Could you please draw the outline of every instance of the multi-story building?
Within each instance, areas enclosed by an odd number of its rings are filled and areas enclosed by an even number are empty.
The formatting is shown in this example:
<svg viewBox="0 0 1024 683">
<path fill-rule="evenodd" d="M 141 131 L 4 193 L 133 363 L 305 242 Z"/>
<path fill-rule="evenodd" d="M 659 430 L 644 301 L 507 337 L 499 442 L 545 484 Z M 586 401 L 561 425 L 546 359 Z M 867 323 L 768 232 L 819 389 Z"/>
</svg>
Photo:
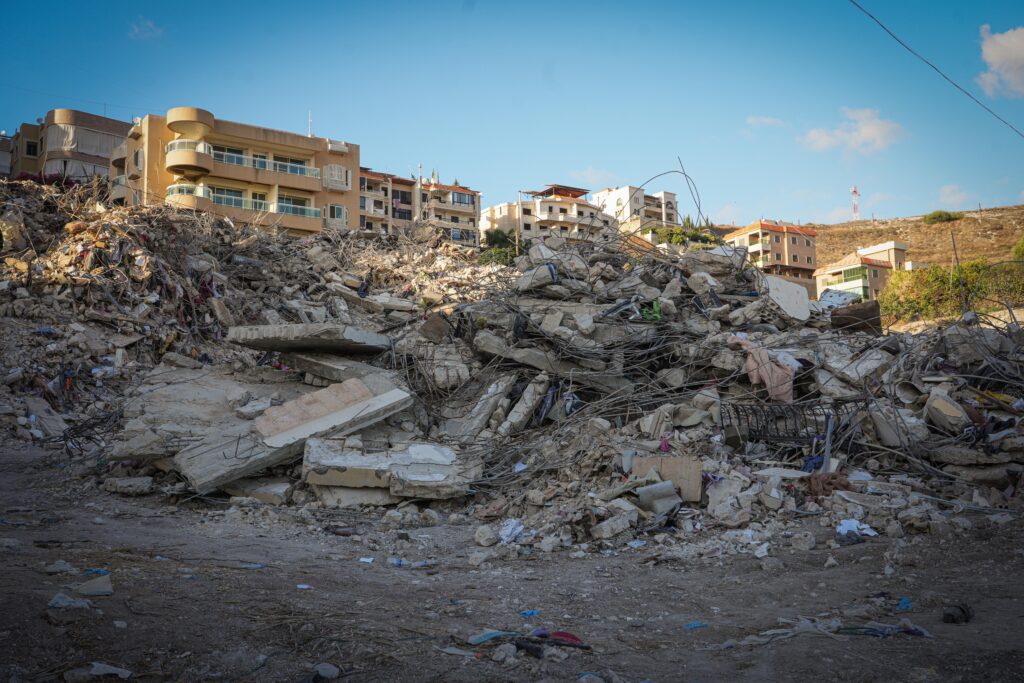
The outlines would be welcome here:
<svg viewBox="0 0 1024 683">
<path fill-rule="evenodd" d="M 836 262 L 817 269 L 814 274 L 817 281 L 818 290 L 822 292 L 828 288 L 857 294 L 864 300 L 875 300 L 888 283 L 894 271 L 907 269 L 911 265 L 906 258 L 908 247 L 906 243 L 890 241 L 868 247 L 859 249 Z"/>
<path fill-rule="evenodd" d="M 359 214 L 359 193 L 352 187 L 359 174 L 359 146 L 336 139 L 314 137 L 216 119 L 211 112 L 190 106 L 170 109 L 165 116 L 151 114 L 138 121 L 128 132 L 126 144 L 116 150 L 111 160 L 112 194 L 120 194 L 127 204 L 157 204 L 165 202 L 181 208 L 207 211 L 241 223 L 280 228 L 295 236 L 318 232 L 325 227 L 350 228 Z"/>
<path fill-rule="evenodd" d="M 765 272 L 805 286 L 811 298 L 817 297 L 817 288 L 814 276 L 816 265 L 816 230 L 781 222 L 762 219 L 728 234 L 723 238 L 728 245 L 747 248 L 751 262 Z"/>
<path fill-rule="evenodd" d="M 435 172 L 430 179 L 421 178 L 419 188 L 419 210 L 422 221 L 440 228 L 448 239 L 458 244 L 479 246 L 481 233 L 480 225 L 481 219 L 480 193 L 455 182 L 451 185 L 441 184 Z"/>
<path fill-rule="evenodd" d="M 11 161 L 13 142 L 12 138 L 6 135 L 6 130 L 0 133 L 0 176 L 5 178 L 11 176 Z"/>
<path fill-rule="evenodd" d="M 646 194 L 643 188 L 634 186 L 623 186 L 615 188 L 607 188 L 593 193 L 591 200 L 605 213 L 614 217 L 621 227 L 629 223 L 641 226 L 648 224 L 667 225 L 672 226 L 680 224 L 675 193 L 664 191 L 651 194 Z"/>
<path fill-rule="evenodd" d="M 397 231 L 407 231 L 411 226 L 417 211 L 417 181 L 387 173 L 374 171 L 370 168 L 360 167 L 359 230 L 386 235 Z"/>
<path fill-rule="evenodd" d="M 511 234 L 518 241 L 551 236 L 558 236 L 574 241 L 591 241 L 605 228 L 617 228 L 618 224 L 614 217 L 606 213 L 597 205 L 586 198 L 590 190 L 563 185 L 549 184 L 544 190 L 525 192 L 529 199 L 524 199 L 522 192 L 518 202 L 509 202 L 490 207 L 484 210 L 480 223 L 481 231 L 498 230 Z"/>
<path fill-rule="evenodd" d="M 37 119 L 36 123 L 22 123 L 11 140 L 10 175 L 16 178 L 23 174 L 50 176 L 57 175 L 81 182 L 97 177 L 107 177 L 113 150 L 123 142 L 133 124 L 72 109 L 55 109 L 47 112 L 44 118 Z"/>
</svg>

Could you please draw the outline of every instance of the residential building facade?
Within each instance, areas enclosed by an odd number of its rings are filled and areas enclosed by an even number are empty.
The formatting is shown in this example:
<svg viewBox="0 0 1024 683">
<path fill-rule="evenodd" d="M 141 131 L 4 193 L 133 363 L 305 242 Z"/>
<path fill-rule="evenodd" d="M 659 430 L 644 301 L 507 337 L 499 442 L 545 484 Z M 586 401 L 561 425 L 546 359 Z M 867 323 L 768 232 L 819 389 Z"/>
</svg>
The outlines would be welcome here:
<svg viewBox="0 0 1024 683">
<path fill-rule="evenodd" d="M 814 275 L 816 267 L 816 231 L 784 222 L 761 219 L 725 235 L 724 240 L 728 245 L 747 248 L 749 258 L 753 265 L 765 272 L 804 286 L 812 298 L 817 297 L 817 287 Z"/>
<path fill-rule="evenodd" d="M 614 217 L 621 227 L 630 224 L 646 227 L 650 224 L 656 224 L 660 227 L 667 225 L 672 226 L 680 224 L 676 197 L 675 193 L 664 191 L 651 194 L 646 194 L 643 188 L 635 186 L 624 186 L 615 188 L 605 188 L 592 194 L 591 201 L 605 213 Z"/>
<path fill-rule="evenodd" d="M 359 215 L 359 145 L 335 139 L 314 137 L 216 119 L 211 112 L 195 107 L 176 107 L 163 115 L 151 114 L 138 121 L 128 133 L 125 145 L 117 149 L 111 159 L 111 193 L 129 205 L 167 203 L 181 208 L 206 211 L 242 223 L 282 229 L 297 236 L 319 232 L 326 227 L 353 228 Z"/>
<path fill-rule="evenodd" d="M 376 171 L 364 167 L 360 169 L 359 194 L 359 231 L 374 232 L 383 236 L 408 230 L 417 214 L 418 184 L 416 180 Z"/>
<path fill-rule="evenodd" d="M 906 257 L 909 246 L 904 242 L 890 241 L 868 247 L 859 249 L 836 262 L 822 267 L 815 271 L 815 275 L 819 291 L 834 289 L 857 294 L 864 300 L 876 300 L 891 278 L 893 271 L 909 269 L 913 267 Z"/>
<path fill-rule="evenodd" d="M 123 143 L 132 123 L 71 109 L 53 109 L 35 123 L 23 123 L 11 138 L 10 176 L 16 178 L 23 174 L 50 176 L 58 175 L 82 182 L 98 177 L 107 177 L 113 150 Z"/>
<path fill-rule="evenodd" d="M 481 230 L 481 218 L 480 193 L 455 182 L 451 185 L 440 183 L 436 173 L 429 179 L 421 178 L 419 189 L 419 210 L 421 219 L 427 223 L 439 227 L 450 241 L 459 244 L 476 247 L 480 246 Z"/>
<path fill-rule="evenodd" d="M 498 230 L 510 234 L 518 241 L 555 236 L 578 242 L 591 241 L 606 228 L 618 228 L 618 223 L 614 217 L 606 213 L 597 205 L 586 198 L 590 190 L 563 185 L 549 184 L 546 189 L 521 193 L 519 201 L 500 204 L 485 209 L 480 222 L 481 231 Z"/>
<path fill-rule="evenodd" d="M 11 176 L 11 162 L 13 142 L 12 138 L 6 135 L 6 130 L 0 134 L 0 177 L 5 178 Z"/>
</svg>

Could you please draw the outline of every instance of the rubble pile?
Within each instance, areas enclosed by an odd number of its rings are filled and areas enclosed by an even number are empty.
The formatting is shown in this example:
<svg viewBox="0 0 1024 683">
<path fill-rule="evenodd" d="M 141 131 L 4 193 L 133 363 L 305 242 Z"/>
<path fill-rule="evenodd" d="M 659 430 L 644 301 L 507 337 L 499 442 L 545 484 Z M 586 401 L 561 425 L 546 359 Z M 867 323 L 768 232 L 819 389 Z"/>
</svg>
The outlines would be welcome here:
<svg viewBox="0 0 1024 683">
<path fill-rule="evenodd" d="M 668 252 L 640 247 L 610 232 L 582 245 L 554 237 L 532 241 L 512 268 L 476 265 L 461 249 L 435 241 L 385 245 L 326 235 L 300 242 L 164 209 L 105 210 L 92 205 L 55 231 L 48 247 L 9 252 L 0 298 L 8 326 L 46 343 L 18 343 L 3 365 L 11 380 L 0 397 L 15 435 L 73 443 L 104 462 L 110 479 L 154 479 L 110 483 L 113 491 L 213 494 L 315 508 L 385 505 L 414 499 L 429 510 L 462 507 L 480 523 L 472 563 L 567 547 L 578 553 L 657 545 L 661 559 L 688 559 L 740 552 L 768 559 L 779 546 L 808 550 L 817 542 L 796 523 L 811 514 L 836 534 L 832 544 L 855 542 L 870 534 L 941 533 L 969 527 L 964 510 L 999 516 L 1016 509 L 1024 457 L 1024 334 L 1019 325 L 987 326 L 970 313 L 953 326 L 917 334 L 883 334 L 876 303 L 854 304 L 841 293 L 809 302 L 804 287 L 751 268 L 742 247 Z M 87 384 L 94 403 L 76 413 L 67 397 Z M 422 514 L 410 504 L 389 518 Z"/>
</svg>

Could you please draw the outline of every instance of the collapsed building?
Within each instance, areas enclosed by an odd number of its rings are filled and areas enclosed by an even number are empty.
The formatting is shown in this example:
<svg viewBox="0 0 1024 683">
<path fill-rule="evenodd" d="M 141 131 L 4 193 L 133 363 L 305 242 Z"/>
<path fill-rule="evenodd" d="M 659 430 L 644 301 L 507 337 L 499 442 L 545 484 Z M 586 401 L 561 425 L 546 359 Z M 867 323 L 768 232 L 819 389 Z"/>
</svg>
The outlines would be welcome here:
<svg viewBox="0 0 1024 683">
<path fill-rule="evenodd" d="M 477 264 L 476 257 L 434 234 L 383 245 L 326 230 L 301 241 L 169 207 L 113 207 L 82 189 L 67 191 L 25 183 L 0 184 L 4 266 L 0 278 L 0 319 L 7 342 L 0 369 L 0 420 L 5 437 L 63 449 L 75 460 L 94 464 L 107 490 L 125 494 L 216 495 L 312 509 L 400 505 L 397 517 L 417 508 L 467 509 L 480 523 L 476 561 L 562 547 L 586 553 L 650 537 L 681 559 L 727 551 L 767 555 L 772 543 L 807 541 L 786 531 L 794 518 L 812 513 L 828 525 L 853 522 L 852 533 L 941 533 L 963 527 L 963 510 L 995 514 L 1016 503 L 1024 461 L 1024 333 L 1018 324 L 990 323 L 973 312 L 954 325 L 917 334 L 884 334 L 876 301 L 851 305 L 852 297 L 810 302 L 805 287 L 750 267 L 745 248 L 729 246 L 677 253 L 642 248 L 610 228 L 583 244 L 553 235 L 533 241 L 512 267 Z"/>
</svg>

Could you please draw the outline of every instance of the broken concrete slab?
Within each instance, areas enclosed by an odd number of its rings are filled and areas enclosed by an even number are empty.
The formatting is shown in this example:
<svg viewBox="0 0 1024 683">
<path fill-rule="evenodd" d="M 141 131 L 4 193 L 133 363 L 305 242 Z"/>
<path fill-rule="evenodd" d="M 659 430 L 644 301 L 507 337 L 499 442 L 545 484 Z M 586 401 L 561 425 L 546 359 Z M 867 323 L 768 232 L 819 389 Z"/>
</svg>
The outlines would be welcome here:
<svg viewBox="0 0 1024 683">
<path fill-rule="evenodd" d="M 557 358 L 536 348 L 511 348 L 500 337 L 489 331 L 481 331 L 474 336 L 473 345 L 483 353 L 497 356 L 539 369 L 554 375 L 567 377 L 571 376 L 573 380 L 607 393 L 620 392 L 624 394 L 632 393 L 634 385 L 620 375 L 589 371 L 581 366 Z"/>
<path fill-rule="evenodd" d="M 468 444 L 475 440 L 488 424 L 490 418 L 515 382 L 515 374 L 507 374 L 490 383 L 479 398 L 472 404 L 473 406 L 465 416 L 448 418 L 441 427 L 441 433 L 461 444 Z"/>
<path fill-rule="evenodd" d="M 68 426 L 61 416 L 51 408 L 48 402 L 41 398 L 33 396 L 24 398 L 25 405 L 30 421 L 47 437 L 61 436 Z"/>
<path fill-rule="evenodd" d="M 797 322 L 806 322 L 810 316 L 809 299 L 807 289 L 803 286 L 772 275 L 764 275 L 767 299 L 789 320 Z"/>
<path fill-rule="evenodd" d="M 362 362 L 327 353 L 306 352 L 298 351 L 281 354 L 282 361 L 290 367 L 304 373 L 308 373 L 333 382 L 343 382 L 348 379 L 361 378 L 371 375 L 384 375 L 388 372 Z"/>
<path fill-rule="evenodd" d="M 349 488 L 386 488 L 394 495 L 406 497 L 447 498 L 465 495 L 471 475 L 477 475 L 480 467 L 467 467 L 453 450 L 441 445 L 422 442 L 409 443 L 405 448 L 373 452 L 353 447 L 342 439 L 309 439 L 306 443 L 303 462 L 303 477 L 308 483 L 320 486 L 337 486 Z"/>
<path fill-rule="evenodd" d="M 392 494 L 388 489 L 374 488 L 354 488 L 335 486 L 313 485 L 313 491 L 317 498 L 326 508 L 348 508 L 364 506 L 384 506 L 399 503 L 402 499 Z"/>
<path fill-rule="evenodd" d="M 227 340 L 254 349 L 274 351 L 325 351 L 345 354 L 352 353 L 378 353 L 391 348 L 391 337 L 351 325 L 328 323 L 311 323 L 307 324 L 261 325 L 232 327 L 228 331 Z"/>
<path fill-rule="evenodd" d="M 377 422 L 412 405 L 413 399 L 409 393 L 373 376 L 368 376 L 361 379 L 351 379 L 305 395 L 281 405 L 272 407 L 256 420 L 254 426 L 266 445 L 273 448 L 280 448 L 299 442 L 308 437 L 328 432 L 347 434 Z"/>
<path fill-rule="evenodd" d="M 674 483 L 670 481 L 663 481 L 658 483 L 637 488 L 635 492 L 638 497 L 638 506 L 642 509 L 657 515 L 664 515 L 682 503 L 682 499 L 677 495 Z"/>
<path fill-rule="evenodd" d="M 641 477 L 647 476 L 653 469 L 664 480 L 671 480 L 680 493 L 681 500 L 687 502 L 699 502 L 701 498 L 703 465 L 700 459 L 694 456 L 683 455 L 673 456 L 634 456 L 632 463 L 632 474 Z"/>
<path fill-rule="evenodd" d="M 231 496 L 252 498 L 269 505 L 281 506 L 285 504 L 294 484 L 291 480 L 284 477 L 264 477 L 260 478 L 242 478 L 221 486 L 222 490 Z"/>
<path fill-rule="evenodd" d="M 503 437 L 520 431 L 527 424 L 547 392 L 550 385 L 550 379 L 546 373 L 540 373 L 524 390 L 518 402 L 512 408 L 503 422 L 496 431 L 498 435 Z"/>
<path fill-rule="evenodd" d="M 272 398 L 268 396 L 253 399 L 235 409 L 235 414 L 242 419 L 254 419 L 263 414 L 266 410 L 272 406 Z"/>
<path fill-rule="evenodd" d="M 934 425 L 945 432 L 958 435 L 972 422 L 964 409 L 945 392 L 941 389 L 936 388 L 931 390 L 925 406 L 925 412 L 929 421 Z"/>
</svg>

